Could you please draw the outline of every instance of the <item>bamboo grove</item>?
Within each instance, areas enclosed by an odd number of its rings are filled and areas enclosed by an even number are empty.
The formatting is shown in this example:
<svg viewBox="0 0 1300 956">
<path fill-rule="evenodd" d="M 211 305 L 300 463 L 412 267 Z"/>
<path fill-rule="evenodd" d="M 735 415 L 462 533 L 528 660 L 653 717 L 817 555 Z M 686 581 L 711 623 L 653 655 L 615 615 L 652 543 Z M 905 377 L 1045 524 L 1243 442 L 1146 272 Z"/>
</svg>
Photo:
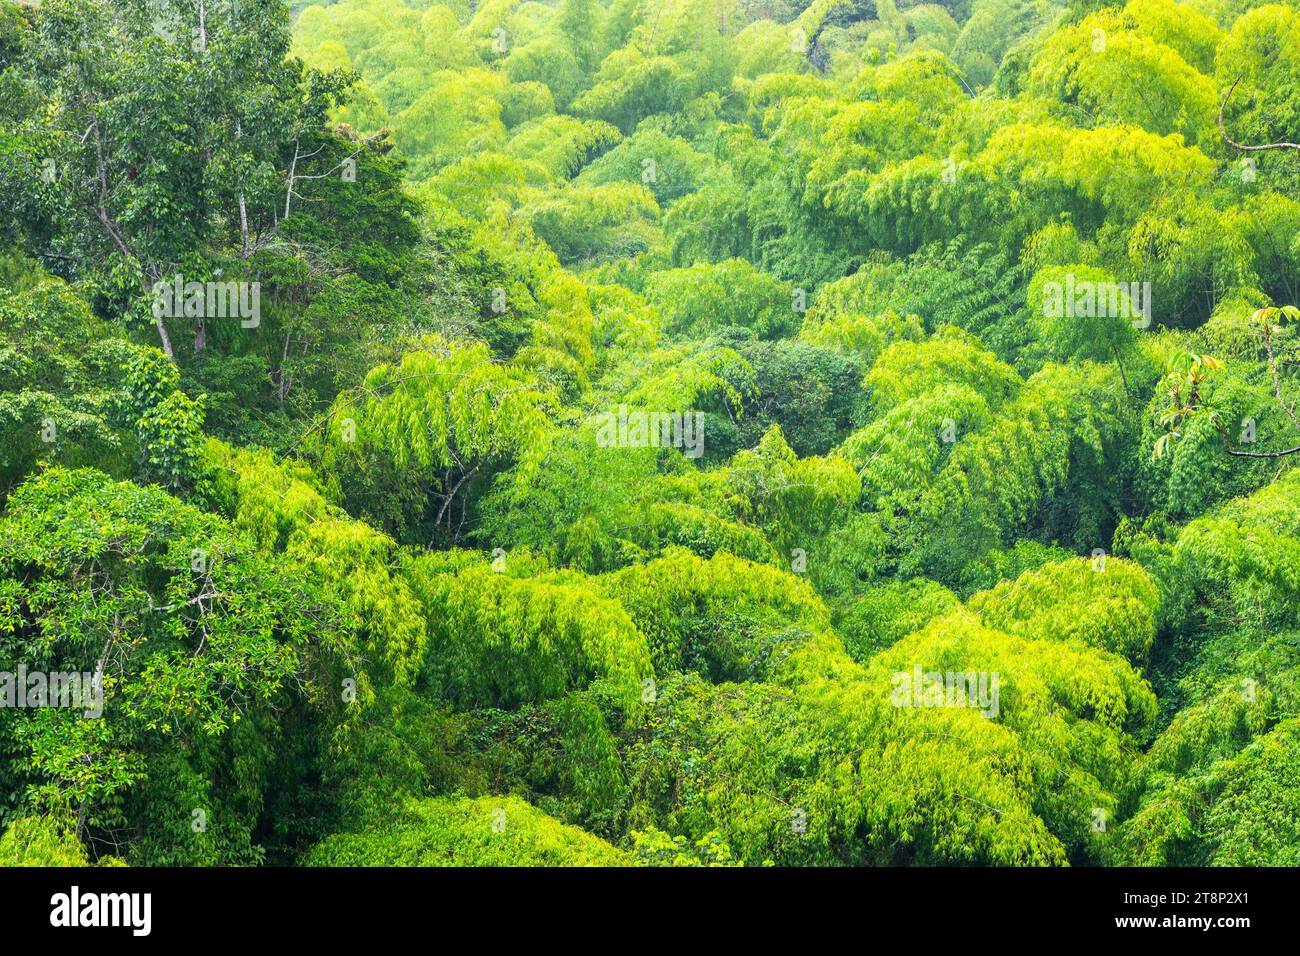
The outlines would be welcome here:
<svg viewBox="0 0 1300 956">
<path fill-rule="evenodd" d="M 0 650 L 0 865 L 1300 865 L 1300 216 L 1300 11 L 1258 0 L 531 0 L 52 0 L 5 3 L 0 9 Z M 33 675 L 85 674 L 94 701 L 63 707 Z"/>
</svg>

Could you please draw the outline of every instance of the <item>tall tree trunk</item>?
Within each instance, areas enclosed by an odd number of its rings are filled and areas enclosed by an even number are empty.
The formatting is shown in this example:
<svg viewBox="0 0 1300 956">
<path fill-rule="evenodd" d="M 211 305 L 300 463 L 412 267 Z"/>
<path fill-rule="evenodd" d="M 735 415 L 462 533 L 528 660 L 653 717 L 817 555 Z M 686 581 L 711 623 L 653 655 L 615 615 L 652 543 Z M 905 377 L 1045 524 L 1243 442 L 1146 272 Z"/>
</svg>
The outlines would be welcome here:
<svg viewBox="0 0 1300 956">
<path fill-rule="evenodd" d="M 169 335 L 166 329 L 163 318 L 157 316 L 155 323 L 160 339 L 161 346 L 168 359 L 174 363 L 175 359 L 174 352 L 170 340 Z"/>
</svg>

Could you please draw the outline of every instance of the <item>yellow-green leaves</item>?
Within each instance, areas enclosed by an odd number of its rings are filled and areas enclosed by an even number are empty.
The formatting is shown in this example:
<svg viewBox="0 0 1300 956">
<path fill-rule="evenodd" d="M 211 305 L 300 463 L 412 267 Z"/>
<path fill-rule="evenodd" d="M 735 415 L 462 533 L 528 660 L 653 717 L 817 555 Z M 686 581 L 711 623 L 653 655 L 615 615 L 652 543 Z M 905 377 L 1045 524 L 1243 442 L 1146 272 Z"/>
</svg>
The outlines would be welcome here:
<svg viewBox="0 0 1300 956">
<path fill-rule="evenodd" d="M 643 682 L 652 676 L 649 647 L 630 616 L 617 602 L 594 596 L 580 578 L 548 582 L 513 578 L 480 565 L 453 573 L 441 573 L 434 565 L 426 569 L 417 559 L 407 573 L 424 606 L 429 636 L 424 678 L 433 691 L 463 707 L 483 706 L 506 707 L 551 698 L 582 687 L 597 677 L 605 678 L 628 709 L 639 705 Z"/>
<path fill-rule="evenodd" d="M 1141 566 L 1127 560 L 1110 557 L 1103 554 L 1090 560 L 1076 559 L 1050 564 L 971 597 L 970 606 L 987 624 L 1037 640 L 1053 640 L 1090 646 L 1120 654 L 1136 666 L 1143 666 L 1155 636 L 1159 596 L 1155 585 Z"/>
<path fill-rule="evenodd" d="M 486 796 L 473 799 L 450 797 L 408 801 L 388 820 L 357 834 L 339 834 L 329 837 L 308 853 L 303 863 L 316 866 L 630 866 L 632 859 L 605 841 L 560 822 L 513 796 Z"/>
<path fill-rule="evenodd" d="M 387 679 L 404 686 L 413 681 L 425 648 L 423 609 L 404 580 L 392 567 L 396 552 L 396 542 L 362 522 L 353 520 L 331 507 L 313 485 L 309 469 L 292 463 L 277 464 L 267 452 L 235 449 L 211 439 L 206 450 L 213 474 L 211 494 L 217 506 L 231 516 L 233 523 L 269 552 L 283 552 L 307 569 L 325 590 L 340 597 L 349 614 L 347 623 L 372 661 L 382 664 Z M 362 696 L 370 694 L 368 675 L 359 670 L 354 676 Z M 345 654 L 355 653 L 344 640 Z"/>
<path fill-rule="evenodd" d="M 433 338 L 405 354 L 399 364 L 375 367 L 359 387 L 340 396 L 309 438 L 322 469 L 337 481 L 348 510 L 389 529 L 404 543 L 415 534 L 422 540 L 455 538 L 477 478 L 481 481 L 499 469 L 514 466 L 517 480 L 525 480 L 545 457 L 551 439 L 554 398 L 526 368 L 495 363 L 488 348 L 481 343 L 460 344 Z"/>
<path fill-rule="evenodd" d="M 1156 134 L 1182 133 L 1188 141 L 1209 145 L 1217 133 L 1212 124 L 1217 100 L 1211 79 L 1188 64 L 1175 50 L 1158 41 L 1123 15 L 1109 10 L 1091 14 L 1076 25 L 1057 32 L 1038 52 L 1030 71 L 1030 89 L 1039 95 L 1048 95 L 1074 103 L 1112 122 L 1135 124 Z"/>
<path fill-rule="evenodd" d="M 730 611 L 769 613 L 785 624 L 812 632 L 829 627 L 829 613 L 808 584 L 790 573 L 745 561 L 722 552 L 707 561 L 675 548 L 664 557 L 639 566 L 630 567 L 599 579 L 599 589 L 622 603 L 649 641 L 657 673 L 680 668 L 714 635 L 712 627 Z"/>
</svg>

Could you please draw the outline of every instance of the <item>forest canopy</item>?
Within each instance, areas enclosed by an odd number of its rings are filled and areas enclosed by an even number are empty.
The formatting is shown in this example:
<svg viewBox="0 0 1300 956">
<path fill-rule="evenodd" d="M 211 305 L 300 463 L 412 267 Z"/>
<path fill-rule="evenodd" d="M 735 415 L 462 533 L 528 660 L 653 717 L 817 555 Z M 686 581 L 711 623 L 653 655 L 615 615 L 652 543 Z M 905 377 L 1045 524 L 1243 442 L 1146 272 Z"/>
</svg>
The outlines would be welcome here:
<svg viewBox="0 0 1300 956">
<path fill-rule="evenodd" d="M 1300 865 L 1300 170 L 1300 11 L 1263 0 L 334 0 L 3 0 L 0 9 L 0 726 L 0 865 L 232 865 L 379 866 Z"/>
</svg>

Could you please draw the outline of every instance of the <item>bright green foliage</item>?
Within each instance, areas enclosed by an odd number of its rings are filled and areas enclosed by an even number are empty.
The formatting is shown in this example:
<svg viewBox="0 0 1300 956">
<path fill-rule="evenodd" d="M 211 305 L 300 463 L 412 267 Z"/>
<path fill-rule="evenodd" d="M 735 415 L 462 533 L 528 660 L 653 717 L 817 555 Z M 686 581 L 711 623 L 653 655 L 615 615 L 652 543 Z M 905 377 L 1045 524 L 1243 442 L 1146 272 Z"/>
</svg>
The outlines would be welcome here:
<svg viewBox="0 0 1300 956">
<path fill-rule="evenodd" d="M 726 476 L 729 498 L 739 517 L 760 527 L 780 550 L 786 550 L 808 537 L 824 531 L 843 517 L 858 498 L 861 486 L 856 470 L 848 461 L 837 457 L 799 459 L 785 441 L 778 425 L 773 425 L 752 451 L 741 451 L 734 456 Z"/>
<path fill-rule="evenodd" d="M 618 382 L 618 392 L 626 395 L 629 406 L 665 411 L 683 411 L 718 404 L 737 410 L 751 387 L 748 381 L 753 369 L 735 349 L 708 343 L 699 346 L 688 342 L 669 347 L 654 350 L 621 368 L 615 369 L 611 378 L 619 379 L 625 374 L 633 380 L 626 383 Z"/>
<path fill-rule="evenodd" d="M 514 363 L 534 371 L 542 382 L 549 384 L 556 391 L 567 396 L 588 391 L 589 375 L 595 361 L 592 341 L 594 329 L 587 290 L 579 281 L 562 273 L 548 280 L 536 295 L 539 305 L 546 309 L 546 317 L 534 325 L 531 341 L 517 352 Z"/>
<path fill-rule="evenodd" d="M 592 572 L 611 570 L 679 545 L 705 558 L 722 551 L 758 562 L 775 562 L 775 549 L 761 530 L 743 522 L 733 508 L 752 510 L 748 500 L 717 501 L 707 508 L 694 501 L 700 490 L 689 473 L 673 478 L 658 475 L 659 452 L 651 448 L 602 449 L 598 443 L 599 427 L 590 419 L 581 429 L 562 432 L 539 468 L 524 482 L 500 482 L 484 503 L 485 521 L 477 536 L 482 545 L 510 549 L 523 547 L 546 556 L 551 564 Z"/>
<path fill-rule="evenodd" d="M 401 575 L 393 572 L 396 544 L 380 532 L 333 509 L 315 487 L 306 468 L 277 463 L 265 452 L 233 449 L 213 440 L 206 449 L 211 466 L 209 492 L 215 505 L 266 552 L 283 552 L 309 572 L 324 592 L 336 595 L 347 609 L 350 626 L 361 635 L 361 645 L 375 663 L 381 662 L 392 680 L 401 686 L 411 682 L 422 658 L 426 642 L 422 607 Z"/>
<path fill-rule="evenodd" d="M 599 587 L 622 604 L 648 640 L 656 672 L 678 669 L 698 659 L 727 672 L 748 662 L 750 655 L 763 653 L 763 649 L 746 646 L 749 640 L 762 639 L 762 634 L 738 635 L 716 622 L 732 609 L 752 608 L 754 613 L 787 625 L 817 630 L 829 626 L 829 614 L 809 586 L 787 572 L 747 562 L 722 553 L 706 561 L 678 549 L 657 560 L 614 573 L 600 580 Z"/>
<path fill-rule="evenodd" d="M 613 182 L 641 182 L 651 190 L 659 204 L 666 207 L 671 202 L 697 190 L 702 183 L 707 160 L 682 139 L 668 136 L 655 128 L 647 128 L 624 140 L 584 168 L 578 178 L 580 184 L 600 185 Z"/>
<path fill-rule="evenodd" d="M 7 867 L 33 866 L 50 867 L 84 867 L 89 863 L 85 850 L 70 827 L 53 817 L 40 817 L 32 816 L 13 821 L 0 837 L 0 866 Z"/>
<path fill-rule="evenodd" d="M 1012 547 L 1005 549 L 994 549 L 987 554 L 969 563 L 962 569 L 960 593 L 968 597 L 976 592 L 991 589 L 1000 582 L 1017 579 L 1026 571 L 1034 570 L 1054 561 L 1060 561 L 1070 557 L 1070 552 L 1058 546 L 1046 545 L 1032 539 L 1019 539 Z"/>
<path fill-rule="evenodd" d="M 631 132 L 640 120 L 655 113 L 678 112 L 685 106 L 693 91 L 694 81 L 688 72 L 669 57 L 659 56 L 646 57 L 632 50 L 623 55 L 615 54 L 605 60 L 596 79 L 596 84 L 573 101 L 572 108 L 577 115 L 600 119 L 612 124 L 625 133 Z"/>
<path fill-rule="evenodd" d="M 553 177 L 561 178 L 573 176 L 584 164 L 619 142 L 621 137 L 617 130 L 608 124 L 597 121 L 581 121 L 566 115 L 549 116 L 521 128 L 514 133 L 505 148 L 507 154 L 520 160 L 538 163 Z M 487 187 L 495 186 L 496 182 L 487 182 Z"/>
<path fill-rule="evenodd" d="M 686 548 L 704 559 L 723 552 L 757 563 L 783 564 L 774 546 L 761 530 L 718 514 L 716 510 L 680 501 L 663 501 L 649 506 L 643 527 L 635 531 L 634 545 L 647 555 L 662 553 L 674 547 Z"/>
<path fill-rule="evenodd" d="M 253 747 L 240 767 L 230 767 L 222 745 L 239 737 L 247 720 L 253 737 L 264 708 L 290 692 L 289 681 L 301 680 L 308 695 L 336 626 L 330 601 L 313 587 L 301 570 L 258 553 L 223 521 L 150 488 L 115 482 L 98 472 L 54 469 L 12 494 L 1 528 L 0 577 L 6 611 L 0 625 L 0 645 L 8 672 L 20 661 L 35 669 L 100 675 L 103 719 L 84 719 L 68 706 L 3 711 L 6 740 L 15 741 L 13 763 L 29 786 L 30 800 L 78 817 L 78 829 L 124 825 L 153 829 L 159 846 L 135 848 L 149 862 L 249 862 L 262 856 L 251 840 L 262 801 L 255 780 L 266 768 Z M 190 810 L 197 806 L 211 811 L 213 827 L 190 834 Z M 128 787 L 151 794 L 149 802 L 122 801 Z M 192 776 L 195 790 L 181 782 Z"/>
<path fill-rule="evenodd" d="M 841 452 L 862 471 L 864 501 L 873 507 L 876 522 L 892 539 L 890 547 L 911 567 L 954 581 L 963 564 L 1002 544 L 1002 538 L 1018 529 L 1070 481 L 1103 482 L 1110 462 L 1130 439 L 1131 422 L 1116 378 L 1091 367 L 1046 366 L 1021 386 L 1017 375 L 983 352 L 982 361 L 995 372 L 978 381 L 984 395 L 965 385 L 945 382 L 942 371 L 949 360 L 934 339 L 932 349 L 923 352 L 905 342 L 889 348 L 867 379 L 878 383 L 875 394 L 903 401 L 846 441 Z M 1110 502 L 1089 502 L 1090 510 L 1062 514 L 1055 533 L 1065 532 L 1083 545 L 1101 539 Z M 901 361 L 911 353 L 917 361 Z"/>
<path fill-rule="evenodd" d="M 951 491 L 947 500 L 980 508 L 1004 530 L 1020 527 L 1046 497 L 1061 492 L 1068 481 L 1101 487 L 1130 438 L 1132 426 L 1117 375 L 1086 365 L 1079 367 L 1047 366 L 1028 380 L 1016 400 L 1005 407 L 993 427 L 956 447 L 941 479 Z M 1084 546 L 1103 528 L 1114 505 L 1100 492 L 1093 500 L 1081 503 L 1078 512 L 1064 514 L 1062 531 Z"/>
<path fill-rule="evenodd" d="M 1211 79 L 1191 66 L 1150 31 L 1150 21 L 1159 16 L 1151 4 L 1134 4 L 1130 7 L 1143 7 L 1146 15 L 1129 19 L 1133 14 L 1102 10 L 1059 32 L 1039 49 L 1030 73 L 1030 90 L 1038 95 L 1051 95 L 1118 123 L 1137 123 L 1156 133 L 1182 132 L 1189 142 L 1205 142 L 1213 140 L 1212 118 L 1217 104 Z M 1183 14 L 1168 10 L 1159 12 L 1211 32 L 1214 26 L 1193 13 Z"/>
<path fill-rule="evenodd" d="M 862 473 L 864 498 L 877 503 L 894 493 L 915 494 L 952 450 L 948 447 L 959 440 L 964 432 L 976 432 L 988 427 L 992 419 L 987 401 L 970 387 L 944 384 L 929 393 L 906 400 L 848 438 L 840 452 L 858 467 Z"/>
<path fill-rule="evenodd" d="M 307 853 L 303 863 L 313 866 L 608 866 L 633 865 L 630 857 L 604 841 L 552 819 L 515 797 L 503 796 L 472 799 L 443 798 L 409 801 L 389 820 L 369 831 L 333 835 Z"/>
<path fill-rule="evenodd" d="M 632 184 L 617 182 L 598 186 L 578 186 L 538 200 L 525 208 L 532 229 L 550 246 L 564 265 L 588 264 L 635 255 L 650 247 L 656 235 L 659 212 L 653 193 L 640 183 Z"/>
<path fill-rule="evenodd" d="M 506 138 L 506 128 L 501 118 L 504 81 L 497 73 L 472 69 L 461 72 L 445 71 L 430 78 L 429 86 L 398 116 L 404 133 L 394 138 L 395 142 L 406 151 L 426 157 L 425 162 L 416 166 L 417 172 L 426 172 L 451 161 L 464 153 L 470 144 L 477 141 L 496 147 L 503 145 Z"/>
<path fill-rule="evenodd" d="M 179 390 L 179 373 L 160 351 L 144 349 L 132 359 L 126 378 L 128 393 L 137 413 L 136 428 L 142 462 L 142 477 L 154 481 L 171 491 L 192 486 L 197 479 L 202 449 L 203 396 L 194 401 Z"/>
<path fill-rule="evenodd" d="M 1300 17 L 1293 5 L 1278 3 L 1257 5 L 1234 18 L 1215 57 L 1217 87 L 1224 90 L 1239 80 L 1240 84 L 1225 111 L 1225 125 L 1235 142 L 1256 144 L 1292 141 L 1300 108 L 1300 96 L 1297 92 L 1297 80 L 1300 76 L 1300 57 L 1297 53 L 1297 40 L 1300 36 Z M 1260 168 L 1285 174 L 1286 160 L 1281 154 L 1262 157 Z"/>
<path fill-rule="evenodd" d="M 586 427 L 561 433 L 538 468 L 523 481 L 499 483 L 485 503 L 486 525 L 479 537 L 484 544 L 508 549 L 523 546 L 546 555 L 551 563 L 591 572 L 600 571 L 622 563 L 624 550 L 643 521 L 642 497 L 656 473 L 655 452 L 651 449 L 618 449 L 619 454 L 596 454 L 596 428 Z"/>
<path fill-rule="evenodd" d="M 729 849 L 717 833 L 707 834 L 691 844 L 682 836 L 674 837 L 658 829 L 652 828 L 633 833 L 633 852 L 640 863 L 647 866 L 692 867 L 715 867 L 736 865 Z"/>
<path fill-rule="evenodd" d="M 966 75 L 967 81 L 978 88 L 987 85 L 993 80 L 999 63 L 1020 34 L 1035 26 L 1034 12 L 1025 0 L 977 0 L 971 6 L 970 14 L 954 41 L 951 53 L 953 59 Z"/>
<path fill-rule="evenodd" d="M 667 331 L 686 336 L 702 336 L 712 331 L 735 326 L 750 329 L 761 338 L 771 338 L 789 334 L 798 321 L 792 290 L 755 269 L 744 260 L 735 259 L 712 265 L 699 265 L 680 270 L 666 271 L 653 277 L 648 288 L 648 298 L 661 310 Z"/>
<path fill-rule="evenodd" d="M 1300 580 L 1300 511 L 1295 500 L 1300 473 L 1290 471 L 1250 497 L 1232 502 L 1189 524 L 1179 536 L 1174 552 L 1186 567 L 1194 586 L 1209 599 L 1242 614 L 1264 621 L 1293 621 Z"/>
<path fill-rule="evenodd" d="M 106 710 L 98 720 L 66 707 L 0 707 L 0 862 L 423 865 L 1196 865 L 1297 863 L 1300 580 L 1300 285 L 1300 179 L 1291 146 L 1300 123 L 1300 18 L 1293 6 L 1254 0 L 735 0 L 305 0 L 215 0 L 194 4 L 49 0 L 0 12 L 0 269 L 0 675 L 18 665 L 103 672 Z M 260 320 L 153 314 L 153 284 L 183 279 L 258 284 Z"/>
<path fill-rule="evenodd" d="M 834 210 L 864 228 L 885 248 L 907 251 L 924 243 L 944 239 L 954 227 L 986 239 L 1018 244 L 1065 203 L 1091 222 L 1108 216 L 1130 223 L 1147 209 L 1161 184 L 1171 179 L 1190 185 L 1208 182 L 1212 163 L 1197 150 L 1185 147 L 1179 135 L 1160 136 L 1135 126 L 1109 126 L 1087 131 L 1042 124 L 1017 123 L 999 128 L 977 156 L 960 168 L 925 156 L 890 166 L 864 191 L 829 188 L 825 202 Z M 1108 176 L 1097 176 L 1098 169 L 1108 169 Z"/>
<path fill-rule="evenodd" d="M 1106 557 L 1103 552 L 1089 561 L 1078 559 L 1050 564 L 973 596 L 968 604 L 987 624 L 1026 637 L 1092 646 L 1117 653 L 1139 666 L 1145 662 L 1156 632 L 1156 614 L 1159 600 L 1156 586 L 1140 566 L 1126 560 Z"/>
<path fill-rule="evenodd" d="M 906 636 L 923 628 L 933 619 L 951 610 L 960 603 L 956 595 L 942 585 L 924 578 L 915 578 L 905 581 L 893 580 L 864 592 L 835 615 L 835 630 L 842 637 L 847 651 L 854 660 L 862 662 Z"/>
<path fill-rule="evenodd" d="M 795 693 L 764 684 L 710 686 L 691 676 L 661 685 L 651 725 L 656 732 L 634 747 L 629 757 L 634 787 L 633 817 L 698 840 L 715 831 L 744 864 L 922 864 L 943 861 L 1042 864 L 1065 862 L 1060 846 L 1029 808 L 1029 762 L 1010 731 L 971 712 L 947 710 L 904 711 L 889 705 L 887 683 L 880 692 L 865 683 L 819 682 Z"/>
<path fill-rule="evenodd" d="M 486 472 L 517 462 L 524 477 L 542 461 L 549 438 L 551 398 L 526 371 L 492 362 L 488 349 L 481 344 L 453 345 L 435 339 L 406 354 L 398 365 L 375 367 L 355 392 L 341 396 L 313 438 L 323 469 L 336 475 L 348 511 L 370 517 L 402 539 L 413 533 L 438 534 L 442 525 L 451 534 L 466 505 L 468 490 L 456 501 L 465 484 L 481 471 Z M 387 495 L 394 480 L 421 493 L 410 501 L 394 500 Z M 437 495 L 437 510 L 427 496 Z"/>
<path fill-rule="evenodd" d="M 921 343 L 902 341 L 890 346 L 874 364 L 863 385 L 871 390 L 874 403 L 882 410 L 892 409 L 907 400 L 916 398 L 938 386 L 965 386 L 975 391 L 986 403 L 995 408 L 1016 391 L 1022 381 L 1016 372 L 979 346 L 978 342 L 956 330 L 945 330 L 945 334 Z"/>
<path fill-rule="evenodd" d="M 1138 810 L 1121 826 L 1114 850 L 1114 861 L 1130 865 L 1214 865 L 1237 866 L 1286 865 L 1295 858 L 1295 717 L 1281 723 L 1271 732 L 1260 734 L 1260 727 L 1267 719 L 1255 702 L 1245 703 L 1240 688 L 1225 689 L 1214 710 L 1198 710 L 1172 724 L 1143 762 L 1138 780 L 1148 792 Z"/>
<path fill-rule="evenodd" d="M 521 580 L 479 565 L 450 573 L 440 573 L 435 564 L 422 565 L 417 561 L 408 573 L 411 585 L 426 610 L 429 638 L 423 678 L 435 693 L 461 706 L 512 707 L 524 702 L 543 700 L 583 686 L 596 677 L 604 677 L 629 707 L 638 700 L 642 681 L 651 675 L 648 644 L 627 612 L 615 602 L 596 599 L 575 580 L 564 578 L 551 582 Z"/>
<path fill-rule="evenodd" d="M 1171 544 L 1157 544 L 1149 533 L 1133 537 L 1134 550 L 1159 573 L 1161 588 L 1178 606 L 1183 627 L 1157 676 L 1171 699 L 1172 719 L 1139 763 L 1128 791 L 1133 812 L 1119 830 L 1112 858 L 1117 862 L 1162 865 L 1255 865 L 1287 861 L 1295 824 L 1291 789 L 1295 774 L 1288 762 L 1300 700 L 1300 673 L 1294 654 L 1292 585 L 1288 554 L 1295 550 L 1294 472 L 1288 472 L 1249 497 L 1230 502 L 1185 526 Z"/>
<path fill-rule="evenodd" d="M 801 330 L 800 337 L 814 343 L 833 346 L 860 355 L 866 362 L 874 362 L 886 346 L 899 339 L 920 339 L 922 332 L 916 315 L 903 319 L 891 311 L 875 317 L 858 312 L 833 311 L 828 315 L 818 308 L 809 311 Z"/>
<path fill-rule="evenodd" d="M 1081 284 L 1090 289 L 1118 287 L 1113 276 L 1106 271 L 1082 265 L 1048 267 L 1035 274 L 1029 285 L 1029 311 L 1035 326 L 1035 340 L 1040 343 L 1046 358 L 1051 361 L 1088 360 L 1098 362 L 1116 361 L 1133 349 L 1136 339 L 1135 326 L 1143 322 L 1139 304 L 1129 297 L 1127 287 L 1114 298 L 1120 307 L 1111 310 L 1106 290 L 1092 301 L 1079 301 L 1080 308 L 1060 308 L 1065 297 Z"/>
<path fill-rule="evenodd" d="M 1208 204 L 1181 197 L 1155 204 L 1136 223 L 1128 239 L 1129 270 L 1139 269 L 1151 275 L 1153 300 L 1162 302 L 1163 318 L 1168 325 L 1189 326 L 1211 316 L 1218 299 L 1247 293 L 1259 283 L 1252 269 L 1253 251 L 1242 227 L 1225 221 L 1225 216 Z"/>
<path fill-rule="evenodd" d="M 0 448 L 0 486 L 7 490 L 33 470 L 39 462 L 57 462 L 70 466 L 93 464 L 119 474 L 127 470 L 133 442 L 128 401 L 120 383 L 131 349 L 109 335 L 109 330 L 65 284 L 48 279 L 16 294 L 0 288 Z"/>
<path fill-rule="evenodd" d="M 999 675 L 998 725 L 1006 727 L 1022 740 L 1026 758 L 1033 764 L 1033 807 L 1070 853 L 1096 853 L 1090 818 L 1092 807 L 1114 812 L 1117 792 L 1124 781 L 1135 739 L 1140 739 L 1155 716 L 1155 698 L 1143 678 L 1118 656 L 1089 648 L 1069 646 L 1053 639 L 1024 638 L 985 627 L 967 612 L 958 611 L 930 622 L 925 629 L 899 642 L 869 662 L 867 671 L 882 682 L 891 671 L 895 676 L 919 669 L 941 674 L 977 672 Z"/>
<path fill-rule="evenodd" d="M 582 71 L 575 57 L 554 39 L 541 37 L 513 49 L 506 58 L 503 64 L 504 71 L 514 85 L 532 82 L 542 83 L 549 89 L 556 104 L 565 108 L 583 84 Z"/>
<path fill-rule="evenodd" d="M 1249 747 L 1222 771 L 1223 789 L 1205 819 L 1205 835 L 1208 843 L 1216 847 L 1212 860 L 1214 865 L 1230 866 L 1295 865 L 1300 856 L 1297 852 L 1297 841 L 1300 837 L 1300 817 L 1297 813 L 1297 777 L 1296 752 L 1298 725 L 1294 719 Z"/>
</svg>

